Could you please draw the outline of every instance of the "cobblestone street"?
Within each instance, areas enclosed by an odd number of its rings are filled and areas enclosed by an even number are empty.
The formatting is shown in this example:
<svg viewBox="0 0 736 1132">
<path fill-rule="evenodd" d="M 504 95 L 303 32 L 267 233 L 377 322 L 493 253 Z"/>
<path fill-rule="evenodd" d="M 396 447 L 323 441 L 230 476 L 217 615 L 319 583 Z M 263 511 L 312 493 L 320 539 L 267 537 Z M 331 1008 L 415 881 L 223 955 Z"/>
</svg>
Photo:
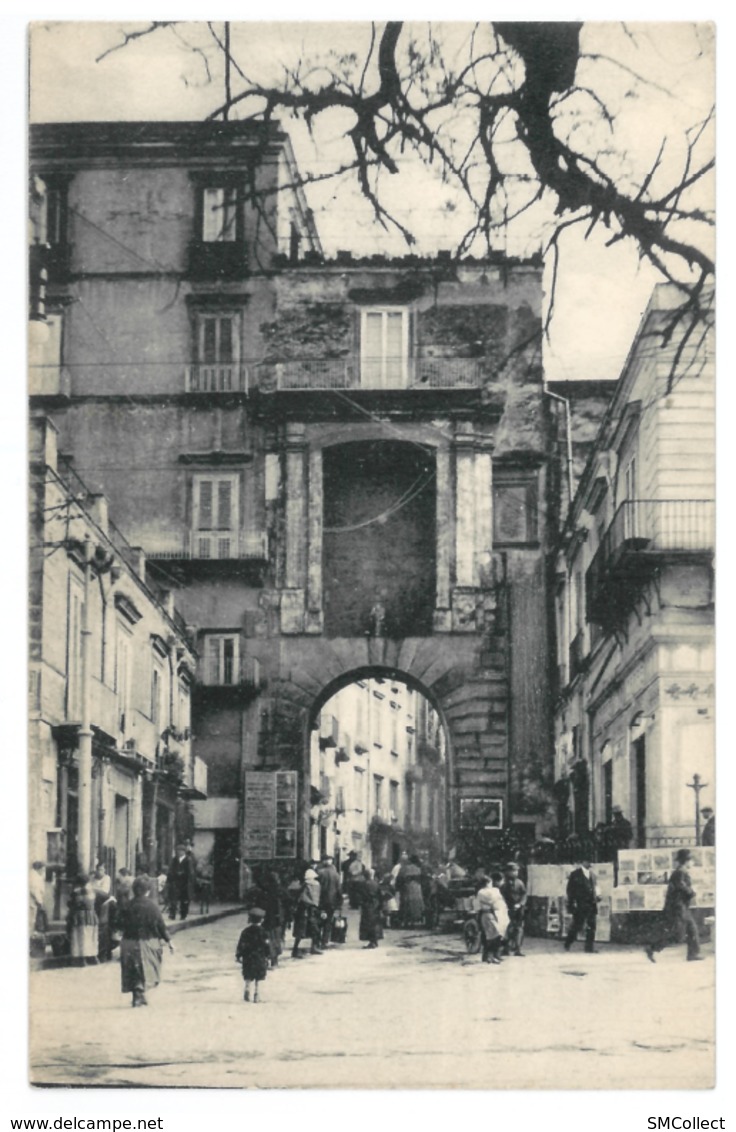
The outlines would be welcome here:
<svg viewBox="0 0 736 1132">
<path fill-rule="evenodd" d="M 93 968 L 37 971 L 31 975 L 32 1079 L 34 1083 L 111 1086 L 444 1088 L 703 1088 L 714 1082 L 714 1047 L 711 1027 L 714 980 L 713 948 L 706 948 L 704 963 L 686 964 L 683 949 L 669 949 L 651 966 L 640 949 L 601 945 L 599 954 L 566 953 L 557 941 L 527 940 L 525 959 L 509 958 L 499 967 L 483 965 L 477 956 L 466 957 L 458 936 L 390 931 L 377 951 L 365 951 L 357 941 L 357 924 L 352 913 L 347 945 L 297 962 L 287 955 L 266 980 L 260 1005 L 245 1004 L 233 950 L 246 917 L 235 916 L 175 935 L 176 955 L 164 957 L 164 983 L 149 995 L 149 1009 L 131 1011 L 129 996 L 120 995 L 118 963 Z"/>
</svg>

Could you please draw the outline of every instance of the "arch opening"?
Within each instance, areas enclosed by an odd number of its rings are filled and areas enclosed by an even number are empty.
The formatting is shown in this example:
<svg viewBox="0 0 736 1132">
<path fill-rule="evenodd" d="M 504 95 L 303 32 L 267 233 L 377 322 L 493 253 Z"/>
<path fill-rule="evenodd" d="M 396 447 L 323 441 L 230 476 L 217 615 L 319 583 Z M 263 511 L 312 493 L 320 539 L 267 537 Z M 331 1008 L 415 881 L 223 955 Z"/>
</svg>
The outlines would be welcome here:
<svg viewBox="0 0 736 1132">
<path fill-rule="evenodd" d="M 305 841 L 313 858 L 331 856 L 342 865 L 351 853 L 359 854 L 363 864 L 383 875 L 399 861 L 402 853 L 416 854 L 433 866 L 446 856 L 450 833 L 449 776 L 450 754 L 448 729 L 438 705 L 419 683 L 403 672 L 376 666 L 349 672 L 327 686 L 313 704 L 308 735 L 309 767 L 308 828 Z"/>
</svg>

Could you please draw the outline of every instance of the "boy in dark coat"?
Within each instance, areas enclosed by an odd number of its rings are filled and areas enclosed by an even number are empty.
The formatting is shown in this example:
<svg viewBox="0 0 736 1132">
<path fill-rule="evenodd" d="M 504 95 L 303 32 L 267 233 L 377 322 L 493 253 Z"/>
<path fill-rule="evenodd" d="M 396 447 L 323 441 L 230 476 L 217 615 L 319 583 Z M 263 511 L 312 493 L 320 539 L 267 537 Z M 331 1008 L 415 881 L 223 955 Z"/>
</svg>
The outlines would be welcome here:
<svg viewBox="0 0 736 1132">
<path fill-rule="evenodd" d="M 248 913 L 249 925 L 241 932 L 236 951 L 236 961 L 241 963 L 245 985 L 244 992 L 244 1001 L 259 1002 L 259 982 L 266 978 L 271 954 L 268 935 L 262 925 L 265 913 L 262 909 L 254 908 Z M 251 1000 L 251 986 L 253 986 L 253 994 Z"/>
</svg>

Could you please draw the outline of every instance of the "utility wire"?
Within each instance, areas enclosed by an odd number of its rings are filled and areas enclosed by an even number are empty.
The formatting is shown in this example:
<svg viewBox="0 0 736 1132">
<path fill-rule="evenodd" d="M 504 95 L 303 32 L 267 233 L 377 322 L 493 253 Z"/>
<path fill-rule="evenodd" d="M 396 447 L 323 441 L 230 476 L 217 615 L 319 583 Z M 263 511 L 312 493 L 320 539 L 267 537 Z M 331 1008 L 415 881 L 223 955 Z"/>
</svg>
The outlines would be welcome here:
<svg viewBox="0 0 736 1132">
<path fill-rule="evenodd" d="M 422 472 L 396 502 L 379 514 L 361 522 L 344 526 L 323 528 L 323 533 L 327 534 L 352 532 L 385 520 L 400 510 L 421 493 L 434 477 L 434 469 L 428 473 Z M 420 480 L 424 480 L 419 487 L 416 487 Z"/>
</svg>

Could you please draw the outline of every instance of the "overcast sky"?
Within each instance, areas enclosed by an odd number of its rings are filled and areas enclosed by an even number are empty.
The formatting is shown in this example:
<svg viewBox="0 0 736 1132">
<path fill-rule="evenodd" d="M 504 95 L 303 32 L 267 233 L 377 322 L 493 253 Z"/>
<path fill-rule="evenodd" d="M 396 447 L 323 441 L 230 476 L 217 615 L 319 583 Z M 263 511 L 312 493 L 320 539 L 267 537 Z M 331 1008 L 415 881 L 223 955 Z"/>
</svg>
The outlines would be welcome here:
<svg viewBox="0 0 736 1132">
<path fill-rule="evenodd" d="M 201 119 L 221 103 L 223 92 L 221 62 L 205 24 L 191 23 L 138 40 L 96 62 L 100 55 L 123 38 L 122 31 L 145 25 L 106 23 L 35 23 L 31 36 L 30 102 L 32 121 Z M 622 169 L 641 176 L 653 163 L 663 137 L 668 137 L 664 174 L 681 166 L 684 128 L 705 116 L 713 100 L 712 32 L 709 26 L 668 23 L 631 25 L 587 24 L 582 44 L 585 53 L 610 55 L 624 66 L 593 60 L 578 65 L 578 84 L 595 86 L 617 118 L 614 138 L 601 126 L 601 142 L 622 154 Z M 596 230 L 586 242 L 576 230 L 563 240 L 556 310 L 545 358 L 547 379 L 616 378 L 657 276 L 651 268 L 640 265 L 634 246 L 605 247 L 609 232 Z M 317 59 L 366 48 L 370 35 L 369 23 L 233 23 L 231 52 L 250 77 L 271 83 L 300 57 Z M 397 177 L 383 177 L 381 190 L 393 211 L 416 234 L 420 253 L 454 247 L 469 222 L 469 213 L 457 195 L 407 159 Z M 376 225 L 353 182 L 331 182 L 308 191 L 325 250 L 330 254 L 343 247 L 358 253 L 387 252 L 400 255 L 408 250 L 401 237 Z M 344 120 L 336 113 L 318 118 L 313 138 L 300 124 L 289 125 L 301 169 L 319 173 L 345 155 Z M 526 255 L 540 248 L 546 212 L 514 226 L 501 245 L 511 254 Z M 473 27 L 467 24 L 444 24 L 442 29 L 448 52 L 461 59 Z M 624 67 L 635 69 L 651 82 L 638 84 Z M 207 51 L 207 68 L 203 57 L 191 46 Z"/>
</svg>

